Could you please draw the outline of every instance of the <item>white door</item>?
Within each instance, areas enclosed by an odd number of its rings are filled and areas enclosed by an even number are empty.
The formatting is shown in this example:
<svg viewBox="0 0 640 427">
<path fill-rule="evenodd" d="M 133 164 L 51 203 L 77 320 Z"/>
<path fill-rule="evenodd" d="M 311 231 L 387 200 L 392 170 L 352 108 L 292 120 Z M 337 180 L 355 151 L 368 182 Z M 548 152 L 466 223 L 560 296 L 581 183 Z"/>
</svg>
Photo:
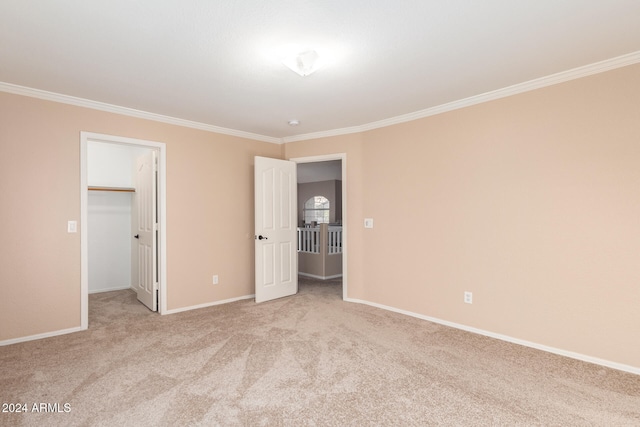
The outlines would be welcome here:
<svg viewBox="0 0 640 427">
<path fill-rule="evenodd" d="M 261 157 L 255 157 L 255 288 L 256 302 L 262 302 L 295 294 L 298 290 L 297 269 L 297 188 L 296 163 L 288 161 Z"/>
<path fill-rule="evenodd" d="M 157 311 L 157 237 L 156 175 L 156 150 L 149 150 L 149 152 L 137 158 L 136 163 L 136 181 L 134 231 L 134 236 L 137 248 L 133 255 L 137 259 L 137 277 L 133 277 L 138 300 L 153 311 Z M 135 259 L 132 264 L 136 264 Z"/>
</svg>

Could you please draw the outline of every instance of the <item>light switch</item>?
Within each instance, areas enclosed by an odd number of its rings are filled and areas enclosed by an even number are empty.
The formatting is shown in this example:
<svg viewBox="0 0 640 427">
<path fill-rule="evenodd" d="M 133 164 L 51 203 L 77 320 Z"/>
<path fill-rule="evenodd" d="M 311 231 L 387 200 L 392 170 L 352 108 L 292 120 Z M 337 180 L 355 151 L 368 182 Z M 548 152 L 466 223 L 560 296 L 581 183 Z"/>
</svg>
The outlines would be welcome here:
<svg viewBox="0 0 640 427">
<path fill-rule="evenodd" d="M 68 221 L 68 230 L 67 228 L 68 233 L 76 233 L 77 231 L 77 221 Z"/>
<path fill-rule="evenodd" d="M 373 228 L 374 224 L 374 222 L 373 218 L 365 218 L 364 221 L 364 227 L 367 228 Z"/>
</svg>

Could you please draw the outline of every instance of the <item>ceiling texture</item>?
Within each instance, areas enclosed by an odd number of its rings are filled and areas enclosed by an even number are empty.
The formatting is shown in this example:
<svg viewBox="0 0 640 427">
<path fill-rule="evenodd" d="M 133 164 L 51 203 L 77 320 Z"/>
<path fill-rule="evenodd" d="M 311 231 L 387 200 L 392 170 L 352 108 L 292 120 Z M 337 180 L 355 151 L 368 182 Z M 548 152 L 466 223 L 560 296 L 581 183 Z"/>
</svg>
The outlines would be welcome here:
<svg viewBox="0 0 640 427">
<path fill-rule="evenodd" d="M 0 11 L 0 90 L 19 93 L 34 89 L 43 97 L 60 94 L 62 101 L 109 109 L 164 120 L 174 119 L 183 124 L 273 142 L 281 142 L 352 131 L 416 117 L 466 99 L 480 99 L 487 94 L 526 83 L 617 58 L 624 63 L 640 62 L 640 0 L 625 0 L 197 0 L 1 0 Z M 315 73 L 303 78 L 281 64 L 283 48 L 315 49 L 328 63 Z M 299 126 L 289 126 L 289 120 L 299 120 Z"/>
</svg>

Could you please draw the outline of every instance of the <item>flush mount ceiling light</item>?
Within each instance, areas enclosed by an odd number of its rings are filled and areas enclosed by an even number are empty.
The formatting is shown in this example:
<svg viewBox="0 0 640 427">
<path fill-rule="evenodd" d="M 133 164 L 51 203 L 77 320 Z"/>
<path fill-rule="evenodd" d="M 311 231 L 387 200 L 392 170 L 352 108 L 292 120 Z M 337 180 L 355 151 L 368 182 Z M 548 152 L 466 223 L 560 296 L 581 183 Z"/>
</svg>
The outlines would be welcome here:
<svg viewBox="0 0 640 427">
<path fill-rule="evenodd" d="M 288 124 L 291 126 L 298 126 L 300 124 L 299 120 L 294 119 L 289 121 L 288 120 Z"/>
<path fill-rule="evenodd" d="M 308 76 L 322 67 L 323 61 L 316 50 L 309 49 L 301 52 L 290 55 L 286 57 L 282 60 L 283 64 L 301 76 Z"/>
</svg>

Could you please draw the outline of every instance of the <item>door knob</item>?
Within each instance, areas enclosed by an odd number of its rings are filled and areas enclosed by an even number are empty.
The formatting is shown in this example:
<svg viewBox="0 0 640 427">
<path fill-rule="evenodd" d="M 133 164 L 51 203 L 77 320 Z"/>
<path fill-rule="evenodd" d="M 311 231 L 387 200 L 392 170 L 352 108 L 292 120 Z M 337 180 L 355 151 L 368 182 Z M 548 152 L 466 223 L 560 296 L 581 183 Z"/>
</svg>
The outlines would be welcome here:
<svg viewBox="0 0 640 427">
<path fill-rule="evenodd" d="M 258 236 L 258 240 L 266 240 L 269 238 L 261 235 L 260 235 Z"/>
<path fill-rule="evenodd" d="M 136 234 L 134 237 L 134 238 L 139 239 L 139 234 Z"/>
</svg>

